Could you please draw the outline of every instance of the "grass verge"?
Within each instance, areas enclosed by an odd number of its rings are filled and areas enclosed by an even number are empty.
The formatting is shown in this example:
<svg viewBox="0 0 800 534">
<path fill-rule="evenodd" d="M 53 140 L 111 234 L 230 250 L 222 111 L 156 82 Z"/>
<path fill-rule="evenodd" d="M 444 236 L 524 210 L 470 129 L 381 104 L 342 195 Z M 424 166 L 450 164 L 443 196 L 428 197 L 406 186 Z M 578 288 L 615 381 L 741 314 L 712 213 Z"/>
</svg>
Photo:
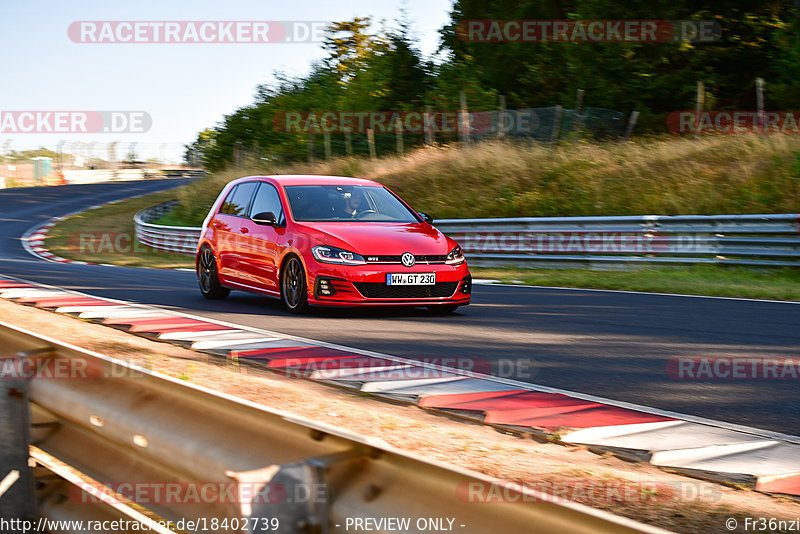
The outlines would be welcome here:
<svg viewBox="0 0 800 534">
<path fill-rule="evenodd" d="M 138 210 L 177 198 L 175 191 L 167 191 L 136 198 L 129 199 L 86 211 L 68 218 L 54 226 L 48 233 L 45 245 L 52 253 L 65 258 L 90 262 L 111 264 L 132 267 L 177 268 L 194 268 L 194 259 L 190 256 L 162 252 L 141 244 L 135 240 L 133 217 Z"/>
<path fill-rule="evenodd" d="M 677 267 L 651 267 L 627 271 L 596 271 L 577 269 L 535 269 L 469 268 L 476 278 L 496 279 L 506 283 L 548 286 L 620 290 L 714 296 L 800 301 L 800 270 L 788 268 L 764 270 L 729 266 L 700 265 Z"/>
</svg>

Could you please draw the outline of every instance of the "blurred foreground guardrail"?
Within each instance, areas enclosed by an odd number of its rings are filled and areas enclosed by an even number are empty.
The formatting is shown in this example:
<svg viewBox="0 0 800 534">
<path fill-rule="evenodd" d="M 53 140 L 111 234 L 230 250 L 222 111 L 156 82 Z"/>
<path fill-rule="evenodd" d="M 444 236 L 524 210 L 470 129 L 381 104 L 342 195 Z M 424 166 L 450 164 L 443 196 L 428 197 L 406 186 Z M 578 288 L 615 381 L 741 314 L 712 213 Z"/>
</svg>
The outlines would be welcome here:
<svg viewBox="0 0 800 534">
<path fill-rule="evenodd" d="M 477 266 L 505 266 L 571 268 L 581 267 L 598 268 L 627 267 L 638 264 L 683 264 L 702 263 L 765 266 L 800 266 L 800 214 L 765 214 L 761 215 L 673 216 L 557 217 L 435 220 L 434 226 L 460 243 L 470 263 Z M 167 203 L 137 212 L 135 223 L 137 239 L 142 243 L 161 250 L 194 255 L 201 228 L 155 225 L 150 222 L 169 210 L 173 203 Z"/>
<path fill-rule="evenodd" d="M 19 518 L 32 521 L 134 521 L 145 529 L 167 534 L 177 531 L 319 533 L 354 531 L 353 519 L 412 518 L 404 532 L 432 532 L 427 519 L 454 518 L 453 531 L 468 533 L 525 532 L 622 533 L 665 531 L 460 468 L 421 459 L 376 440 L 196 386 L 139 367 L 0 323 L 0 361 L 4 369 L 41 370 L 30 377 L 11 378 L 8 371 L 0 382 L 0 422 L 4 422 L 0 453 L 0 473 L 16 473 L 16 479 L 0 500 L 0 518 Z M 472 503 L 470 488 L 499 497 Z M 62 526 L 57 532 L 76 532 L 78 528 Z M 415 518 L 424 519 L 422 528 Z"/>
</svg>

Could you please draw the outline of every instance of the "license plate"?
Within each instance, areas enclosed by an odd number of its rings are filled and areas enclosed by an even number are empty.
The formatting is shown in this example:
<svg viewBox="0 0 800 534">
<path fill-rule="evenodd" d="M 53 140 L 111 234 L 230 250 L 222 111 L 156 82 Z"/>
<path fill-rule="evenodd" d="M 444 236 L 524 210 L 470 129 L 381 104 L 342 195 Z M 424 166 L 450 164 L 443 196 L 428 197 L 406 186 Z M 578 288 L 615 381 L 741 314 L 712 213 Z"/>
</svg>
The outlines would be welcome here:
<svg viewBox="0 0 800 534">
<path fill-rule="evenodd" d="M 387 285 L 435 285 L 436 281 L 436 277 L 435 273 L 387 273 L 386 280 Z"/>
</svg>

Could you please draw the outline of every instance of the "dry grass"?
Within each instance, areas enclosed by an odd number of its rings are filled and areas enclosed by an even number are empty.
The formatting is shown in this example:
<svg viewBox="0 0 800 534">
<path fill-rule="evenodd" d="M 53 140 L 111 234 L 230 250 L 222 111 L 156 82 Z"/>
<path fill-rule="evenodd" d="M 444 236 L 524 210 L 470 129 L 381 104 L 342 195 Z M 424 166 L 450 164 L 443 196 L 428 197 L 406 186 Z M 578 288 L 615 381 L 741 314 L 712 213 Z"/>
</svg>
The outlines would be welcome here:
<svg viewBox="0 0 800 534">
<path fill-rule="evenodd" d="M 800 139 L 793 136 L 767 136 L 747 135 L 706 137 L 699 140 L 684 138 L 642 139 L 628 143 L 570 143 L 551 147 L 535 143 L 487 142 L 466 148 L 444 147 L 422 148 L 401 157 L 386 157 L 375 161 L 351 157 L 315 163 L 256 167 L 223 171 L 180 191 L 181 206 L 165 220 L 175 223 L 198 224 L 225 183 L 234 178 L 251 174 L 320 174 L 364 177 L 377 180 L 393 189 L 416 208 L 439 218 L 479 217 L 623 215 L 644 214 L 699 214 L 800 212 Z"/>
</svg>

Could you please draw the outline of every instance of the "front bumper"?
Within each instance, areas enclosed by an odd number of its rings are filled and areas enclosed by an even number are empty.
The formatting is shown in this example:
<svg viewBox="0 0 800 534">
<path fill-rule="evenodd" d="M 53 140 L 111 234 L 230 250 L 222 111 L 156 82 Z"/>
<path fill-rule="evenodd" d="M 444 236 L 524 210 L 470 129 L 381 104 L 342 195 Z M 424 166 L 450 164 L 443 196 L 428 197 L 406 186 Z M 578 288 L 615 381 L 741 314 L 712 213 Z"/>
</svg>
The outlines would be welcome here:
<svg viewBox="0 0 800 534">
<path fill-rule="evenodd" d="M 418 264 L 411 268 L 395 264 L 386 264 L 347 266 L 328 264 L 322 264 L 312 260 L 307 267 L 308 272 L 309 304 L 319 306 L 350 306 L 354 305 L 399 306 L 462 305 L 469 304 L 471 296 L 471 277 L 466 262 L 456 266 L 441 264 Z M 386 285 L 386 273 L 432 273 L 436 273 L 436 284 L 416 286 Z"/>
</svg>

